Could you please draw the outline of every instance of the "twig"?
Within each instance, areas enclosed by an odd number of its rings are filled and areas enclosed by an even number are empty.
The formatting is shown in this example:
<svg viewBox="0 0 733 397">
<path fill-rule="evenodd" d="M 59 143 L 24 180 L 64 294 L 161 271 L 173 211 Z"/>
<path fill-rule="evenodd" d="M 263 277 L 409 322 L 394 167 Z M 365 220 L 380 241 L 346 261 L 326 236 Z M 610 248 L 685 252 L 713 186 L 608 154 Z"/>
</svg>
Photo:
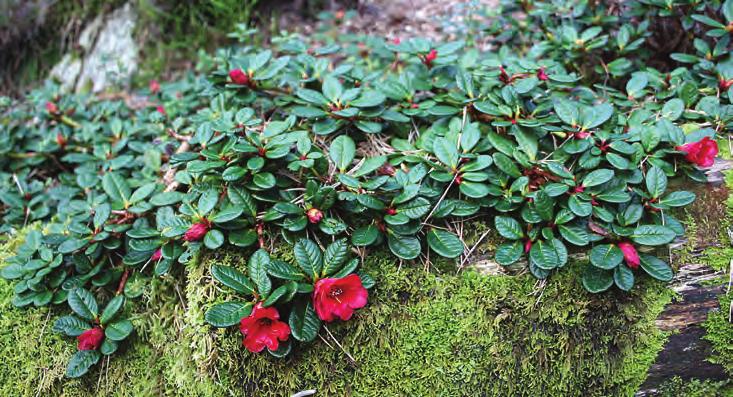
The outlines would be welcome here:
<svg viewBox="0 0 733 397">
<path fill-rule="evenodd" d="M 180 183 L 174 180 L 177 168 L 172 166 L 166 171 L 163 177 L 163 182 L 167 185 L 164 191 L 167 192 L 175 191 L 178 187 Z M 176 149 L 176 154 L 187 152 L 190 148 L 190 144 L 188 140 L 184 140 L 181 144 L 177 150 Z"/>
<path fill-rule="evenodd" d="M 328 327 L 324 325 L 324 329 L 326 330 L 329 335 L 337 345 L 347 356 L 353 363 L 356 363 L 356 361 L 343 347 L 340 342 L 336 339 L 328 328 Z"/>
<path fill-rule="evenodd" d="M 487 230 L 482 234 L 478 240 L 468 252 L 466 253 L 457 270 L 456 273 L 460 272 L 464 265 L 473 252 L 483 240 L 491 231 L 492 230 Z"/>
<path fill-rule="evenodd" d="M 125 286 L 129 276 L 130 272 L 130 268 L 126 268 L 121 277 L 120 282 L 116 291 L 116 294 L 119 295 L 123 292 Z"/>
</svg>

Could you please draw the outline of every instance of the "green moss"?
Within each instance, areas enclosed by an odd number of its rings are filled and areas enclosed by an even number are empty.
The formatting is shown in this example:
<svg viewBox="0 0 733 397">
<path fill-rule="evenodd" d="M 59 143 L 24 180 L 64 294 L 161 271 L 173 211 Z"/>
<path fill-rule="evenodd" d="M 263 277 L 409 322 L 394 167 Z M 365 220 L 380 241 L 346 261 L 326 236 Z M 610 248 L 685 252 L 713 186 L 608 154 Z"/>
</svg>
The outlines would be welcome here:
<svg viewBox="0 0 733 397">
<path fill-rule="evenodd" d="M 234 329 L 214 331 L 204 325 L 202 312 L 214 301 L 211 282 L 204 276 L 212 262 L 243 266 L 233 254 L 224 254 L 191 268 L 187 291 L 189 310 L 186 343 L 198 369 L 207 371 L 210 380 L 224 391 L 238 395 L 256 392 L 265 395 L 283 395 L 307 388 L 317 388 L 322 395 L 536 395 L 632 395 L 644 378 L 646 370 L 663 344 L 664 335 L 654 328 L 654 320 L 671 295 L 660 283 L 642 283 L 629 295 L 610 293 L 602 298 L 583 293 L 577 275 L 583 265 L 577 264 L 540 288 L 530 275 L 487 277 L 471 271 L 457 275 L 439 275 L 412 268 L 397 269 L 386 255 L 370 255 L 365 268 L 378 279 L 368 308 L 361 310 L 355 320 L 348 323 L 327 325 L 333 336 L 322 330 L 323 339 L 303 348 L 284 361 L 248 353 L 240 346 L 241 338 Z M 189 377 L 189 384 L 179 384 L 184 390 L 195 391 L 201 379 Z"/>
<path fill-rule="evenodd" d="M 205 325 L 202 315 L 211 303 L 228 298 L 208 276 L 212 262 L 244 266 L 237 252 L 230 251 L 213 255 L 200 263 L 177 269 L 182 274 L 152 283 L 133 318 L 136 328 L 136 337 L 117 354 L 80 380 L 63 379 L 66 361 L 74 349 L 74 340 L 49 333 L 55 314 L 43 309 L 19 310 L 11 307 L 12 286 L 0 280 L 0 358 L 9 370 L 0 372 L 0 395 L 70 395 L 153 395 L 208 396 L 231 395 L 284 395 L 308 388 L 317 388 L 320 395 L 388 396 L 399 395 L 633 395 L 664 341 L 665 335 L 654 327 L 654 320 L 672 295 L 661 283 L 641 282 L 629 295 L 612 292 L 600 297 L 584 293 L 576 281 L 583 264 L 575 264 L 543 285 L 529 275 L 488 277 L 469 270 L 458 275 L 429 273 L 420 268 L 397 267 L 387 255 L 371 254 L 364 266 L 379 282 L 370 293 L 370 306 L 359 311 L 354 320 L 344 324 L 330 324 L 320 339 L 283 360 L 247 353 L 235 328 L 217 331 Z M 2 252 L 12 251 L 12 242 Z M 187 280 L 178 286 L 174 279 Z"/>
<path fill-rule="evenodd" d="M 679 377 L 674 377 L 663 384 L 659 387 L 657 397 L 726 397 L 733 396 L 733 385 L 728 381 L 722 381 L 716 382 L 708 380 L 703 381 L 696 379 L 685 381 Z"/>
</svg>

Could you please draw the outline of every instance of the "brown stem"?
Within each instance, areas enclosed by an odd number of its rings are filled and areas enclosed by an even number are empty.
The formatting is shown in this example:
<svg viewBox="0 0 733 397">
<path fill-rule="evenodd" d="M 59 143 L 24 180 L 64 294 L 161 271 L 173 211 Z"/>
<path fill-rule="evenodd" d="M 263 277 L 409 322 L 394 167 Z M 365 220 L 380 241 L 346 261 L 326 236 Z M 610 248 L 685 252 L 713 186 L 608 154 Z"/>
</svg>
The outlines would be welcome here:
<svg viewBox="0 0 733 397">
<path fill-rule="evenodd" d="M 120 280 L 120 282 L 117 289 L 116 294 L 119 295 L 123 292 L 125 285 L 128 279 L 130 273 L 130 269 L 126 268 Z"/>
</svg>

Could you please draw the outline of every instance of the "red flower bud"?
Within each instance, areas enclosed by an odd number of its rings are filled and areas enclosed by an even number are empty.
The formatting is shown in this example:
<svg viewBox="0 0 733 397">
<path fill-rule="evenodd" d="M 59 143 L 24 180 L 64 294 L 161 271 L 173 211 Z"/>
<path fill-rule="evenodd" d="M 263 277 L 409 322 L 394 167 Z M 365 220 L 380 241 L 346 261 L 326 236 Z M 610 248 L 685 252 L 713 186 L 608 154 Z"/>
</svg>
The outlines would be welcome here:
<svg viewBox="0 0 733 397">
<path fill-rule="evenodd" d="M 524 250 L 525 254 L 529 253 L 531 249 L 532 245 L 532 241 L 528 239 L 525 242 L 524 246 Z"/>
<path fill-rule="evenodd" d="M 633 245 L 629 242 L 619 242 L 617 245 L 622 252 L 625 260 L 628 266 L 633 269 L 637 269 L 640 264 L 640 259 L 638 253 Z"/>
<path fill-rule="evenodd" d="M 249 76 L 240 69 L 232 69 L 234 70 L 230 70 L 229 75 L 230 79 L 236 84 L 243 85 L 249 85 Z"/>
<path fill-rule="evenodd" d="M 352 274 L 343 278 L 327 278 L 321 279 L 316 283 L 313 295 L 313 301 L 316 313 L 321 320 L 328 322 L 334 321 L 337 318 L 346 321 L 352 317 L 354 310 L 364 307 L 367 303 L 368 293 L 364 287 L 359 276 L 355 274 Z"/>
<path fill-rule="evenodd" d="M 151 93 L 156 94 L 160 91 L 160 85 L 158 81 L 154 79 L 149 82 L 149 91 L 150 89 Z"/>
<path fill-rule="evenodd" d="M 574 193 L 580 193 L 584 192 L 584 186 L 580 185 L 578 186 L 576 186 L 573 190 Z"/>
<path fill-rule="evenodd" d="M 387 215 L 395 215 L 397 214 L 397 210 L 393 208 L 387 208 L 385 212 L 386 212 Z"/>
<path fill-rule="evenodd" d="M 59 146 L 63 148 L 66 145 L 67 141 L 66 139 L 61 132 L 57 132 L 56 137 L 56 141 Z"/>
<path fill-rule="evenodd" d="M 95 327 L 85 331 L 77 337 L 78 343 L 78 350 L 96 350 L 100 347 L 105 335 L 103 330 L 99 327 Z"/>
<path fill-rule="evenodd" d="M 733 87 L 733 79 L 726 80 L 721 76 L 719 80 L 719 89 L 722 91 L 727 91 L 732 85 Z"/>
<path fill-rule="evenodd" d="M 544 68 L 540 68 L 537 72 L 537 78 L 542 81 L 544 81 L 548 80 L 548 75 L 545 73 Z"/>
<path fill-rule="evenodd" d="M 393 44 L 398 45 L 402 42 L 401 41 L 399 37 L 395 37 L 392 41 Z"/>
<path fill-rule="evenodd" d="M 306 213 L 307 218 L 310 223 L 315 224 L 319 223 L 322 219 L 323 218 L 323 214 L 319 209 L 315 208 L 310 208 Z"/>
<path fill-rule="evenodd" d="M 60 111 L 59 110 L 56 104 L 52 102 L 48 101 L 45 105 L 47 111 L 51 114 L 56 114 Z"/>
<path fill-rule="evenodd" d="M 394 166 L 388 163 L 386 163 L 386 164 L 379 168 L 377 172 L 380 175 L 394 176 L 396 172 L 396 170 Z"/>
<path fill-rule="evenodd" d="M 586 139 L 589 135 L 590 137 L 590 132 L 584 131 L 579 131 L 572 134 L 575 139 Z"/>
<path fill-rule="evenodd" d="M 161 259 L 162 257 L 162 253 L 161 249 L 157 249 L 153 254 L 150 259 L 151 261 L 155 262 Z"/>
<path fill-rule="evenodd" d="M 705 168 L 712 166 L 715 158 L 718 153 L 718 146 L 716 141 L 711 139 L 708 137 L 704 137 L 703 139 L 697 142 L 692 142 L 681 146 L 677 146 L 675 149 L 686 153 L 686 160 L 700 167 Z"/>
<path fill-rule="evenodd" d="M 156 107 L 156 111 L 161 114 L 165 116 L 167 114 L 163 105 L 159 105 Z"/>
<path fill-rule="evenodd" d="M 423 62 L 426 66 L 431 67 L 434 60 L 437 59 L 438 54 L 436 49 L 431 49 L 428 54 L 424 56 L 423 61 Z"/>
<path fill-rule="evenodd" d="M 210 227 L 209 223 L 203 221 L 192 225 L 185 233 L 183 239 L 185 241 L 199 241 L 205 236 L 208 231 Z"/>
</svg>

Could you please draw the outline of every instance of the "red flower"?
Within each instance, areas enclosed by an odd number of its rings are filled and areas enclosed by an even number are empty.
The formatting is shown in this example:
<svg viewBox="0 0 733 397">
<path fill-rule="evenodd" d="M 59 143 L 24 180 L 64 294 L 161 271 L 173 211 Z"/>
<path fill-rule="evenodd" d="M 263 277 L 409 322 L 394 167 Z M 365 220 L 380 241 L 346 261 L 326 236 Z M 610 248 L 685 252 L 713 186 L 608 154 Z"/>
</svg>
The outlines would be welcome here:
<svg viewBox="0 0 733 397">
<path fill-rule="evenodd" d="M 100 346 L 104 338 L 104 332 L 100 327 L 95 327 L 85 331 L 77 337 L 78 343 L 78 350 L 97 350 Z"/>
<path fill-rule="evenodd" d="M 249 76 L 240 69 L 232 69 L 234 70 L 230 70 L 229 75 L 230 79 L 236 84 L 243 85 L 248 85 L 249 83 Z"/>
<path fill-rule="evenodd" d="M 251 352 L 256 353 L 260 352 L 266 347 L 272 351 L 277 350 L 279 345 L 279 341 L 287 341 L 291 331 L 289 327 L 285 322 L 279 321 L 279 314 L 276 308 L 272 307 L 263 308 L 262 302 L 258 302 L 254 307 L 250 315 L 241 319 L 240 324 L 240 331 L 243 336 L 243 345 Z"/>
<path fill-rule="evenodd" d="M 57 105 L 55 103 L 48 101 L 45 105 L 46 110 L 51 114 L 55 114 L 59 112 Z"/>
<path fill-rule="evenodd" d="M 202 239 L 206 234 L 209 230 L 210 226 L 208 222 L 200 222 L 192 225 L 185 233 L 183 239 L 185 241 L 198 241 Z"/>
<path fill-rule="evenodd" d="M 161 114 L 164 115 L 166 115 L 167 114 L 163 105 L 159 105 L 156 107 L 156 111 Z"/>
<path fill-rule="evenodd" d="M 343 278 L 327 278 L 321 279 L 316 283 L 313 298 L 315 309 L 318 316 L 321 320 L 328 322 L 334 321 L 337 318 L 346 321 L 350 319 L 354 310 L 364 307 L 367 302 L 368 292 L 363 286 L 360 278 L 357 274 L 352 274 Z"/>
<path fill-rule="evenodd" d="M 154 79 L 149 82 L 149 89 L 153 94 L 157 94 L 160 90 L 160 85 L 158 81 Z"/>
<path fill-rule="evenodd" d="M 704 137 L 703 139 L 697 142 L 692 142 L 681 146 L 677 146 L 676 149 L 686 153 L 686 159 L 690 162 L 704 168 L 709 167 L 713 165 L 715 156 L 718 154 L 718 146 L 716 141 L 711 139 L 708 137 Z"/>
<path fill-rule="evenodd" d="M 548 75 L 545 73 L 544 68 L 540 68 L 537 72 L 537 78 L 542 81 L 544 81 L 548 80 Z"/>
<path fill-rule="evenodd" d="M 323 217 L 323 213 L 318 209 L 316 208 L 312 208 L 307 211 L 306 210 L 306 215 L 310 223 L 315 224 L 319 223 Z"/>
<path fill-rule="evenodd" d="M 576 139 L 584 139 L 590 136 L 590 132 L 584 131 L 580 131 L 573 133 L 573 137 Z"/>
<path fill-rule="evenodd" d="M 629 242 L 619 242 L 617 245 L 622 252 L 625 260 L 628 266 L 633 269 L 637 269 L 640 265 L 640 261 L 639 256 L 634 246 Z"/>
<path fill-rule="evenodd" d="M 150 259 L 150 260 L 155 262 L 156 261 L 160 260 L 162 256 L 162 252 L 161 249 L 157 249 L 153 254 Z"/>
<path fill-rule="evenodd" d="M 395 37 L 392 41 L 393 44 L 398 45 L 402 42 L 401 41 L 399 37 Z"/>
</svg>

